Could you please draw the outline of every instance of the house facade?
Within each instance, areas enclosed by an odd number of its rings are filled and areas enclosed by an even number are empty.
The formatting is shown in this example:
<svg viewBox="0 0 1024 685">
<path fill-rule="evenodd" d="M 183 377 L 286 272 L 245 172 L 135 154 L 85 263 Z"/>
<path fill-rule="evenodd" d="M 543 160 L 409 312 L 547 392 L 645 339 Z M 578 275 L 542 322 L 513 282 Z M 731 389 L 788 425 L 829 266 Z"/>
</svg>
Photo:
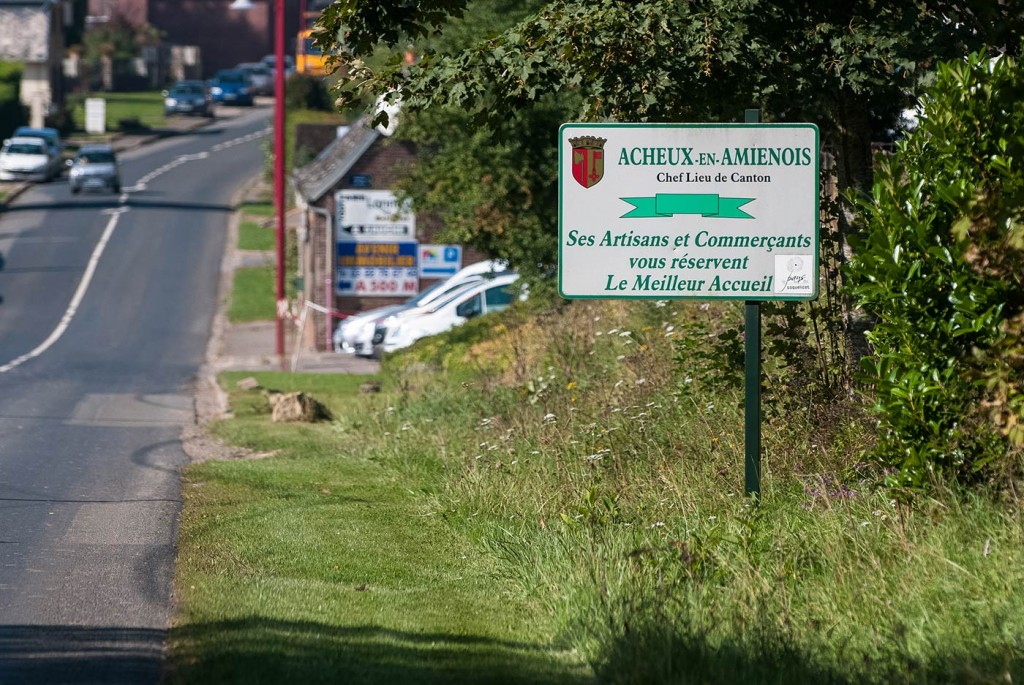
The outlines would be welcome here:
<svg viewBox="0 0 1024 685">
<path fill-rule="evenodd" d="M 20 93 L 21 102 L 28 109 L 30 125 L 37 127 L 43 126 L 47 115 L 64 104 L 62 65 L 65 37 L 65 30 L 71 19 L 69 5 L 61 0 L 0 0 L 0 60 L 18 62 L 23 65 Z"/>
<path fill-rule="evenodd" d="M 217 71 L 244 62 L 259 61 L 263 56 L 274 52 L 273 35 L 273 14 L 274 3 L 282 0 L 254 0 L 252 9 L 236 10 L 231 8 L 232 0 L 88 0 L 87 26 L 95 26 L 112 21 L 123 21 L 135 26 L 150 25 L 160 31 L 166 44 L 196 46 L 201 54 L 203 77 L 209 78 Z M 300 21 L 301 0 L 283 0 L 285 18 L 285 52 L 294 55 L 296 38 Z"/>
<path fill-rule="evenodd" d="M 429 277 L 420 270 L 422 256 L 415 253 L 411 279 L 393 264 L 386 266 L 393 290 L 356 287 L 345 283 L 344 264 L 357 262 L 360 255 L 365 255 L 368 263 L 385 263 L 394 256 L 404 264 L 409 252 L 434 243 L 442 224 L 434 217 L 414 210 L 408 218 L 402 207 L 384 208 L 378 214 L 395 213 L 395 218 L 385 216 L 382 228 L 393 231 L 393 236 L 357 235 L 341 203 L 351 200 L 358 210 L 360 198 L 393 198 L 392 190 L 417 158 L 418 150 L 414 144 L 384 136 L 369 125 L 370 117 L 365 116 L 349 126 L 340 127 L 336 137 L 313 161 L 294 172 L 292 179 L 296 205 L 301 213 L 299 236 L 299 268 L 302 291 L 298 296 L 312 305 L 312 318 L 307 320 L 300 345 L 307 350 L 329 350 L 334 327 L 340 318 L 374 308 L 403 302 L 444 276 Z M 462 266 L 487 258 L 477 251 L 460 249 Z M 412 231 L 405 235 L 406 220 Z"/>
</svg>

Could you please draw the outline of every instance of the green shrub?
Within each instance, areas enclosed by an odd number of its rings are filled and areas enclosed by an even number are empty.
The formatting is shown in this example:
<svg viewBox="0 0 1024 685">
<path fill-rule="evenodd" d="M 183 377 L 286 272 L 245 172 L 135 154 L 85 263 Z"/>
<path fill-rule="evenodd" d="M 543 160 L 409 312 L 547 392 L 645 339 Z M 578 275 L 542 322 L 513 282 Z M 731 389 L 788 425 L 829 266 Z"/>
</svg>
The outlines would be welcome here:
<svg viewBox="0 0 1024 685">
<path fill-rule="evenodd" d="M 27 123 L 27 111 L 20 101 L 20 81 L 22 70 L 20 63 L 8 62 L 0 62 L 0 139 L 7 138 L 17 127 Z"/>
<path fill-rule="evenodd" d="M 919 128 L 897 147 L 895 155 L 878 163 L 872 199 L 862 202 L 866 226 L 850 270 L 853 296 L 878 320 L 868 337 L 875 353 L 861 362 L 866 381 L 873 387 L 881 429 L 875 455 L 887 465 L 898 468 L 901 484 L 920 484 L 932 471 L 959 477 L 975 478 L 983 467 L 1024 446 L 1024 190 L 1024 74 L 1018 62 L 1006 57 L 991 61 L 985 54 L 974 54 L 964 61 L 939 65 L 936 83 L 923 100 L 923 115 Z"/>
<path fill-rule="evenodd" d="M 303 109 L 325 111 L 334 111 L 333 102 L 323 78 L 306 74 L 295 73 L 289 78 L 285 90 L 286 108 L 291 109 Z"/>
<path fill-rule="evenodd" d="M 10 62 L 0 61 L 0 83 L 19 83 L 23 70 L 22 65 L 17 62 Z"/>
</svg>

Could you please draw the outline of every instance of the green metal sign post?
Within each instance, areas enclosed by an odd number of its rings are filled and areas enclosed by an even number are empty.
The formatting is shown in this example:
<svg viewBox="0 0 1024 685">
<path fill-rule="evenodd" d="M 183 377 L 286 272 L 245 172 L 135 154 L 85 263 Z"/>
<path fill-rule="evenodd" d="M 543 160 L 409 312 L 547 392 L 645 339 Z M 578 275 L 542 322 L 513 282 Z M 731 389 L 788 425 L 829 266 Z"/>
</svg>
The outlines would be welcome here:
<svg viewBox="0 0 1024 685">
<path fill-rule="evenodd" d="M 760 499 L 761 441 L 761 310 L 759 301 L 746 301 L 745 306 L 745 480 L 745 494 Z M 748 108 L 745 112 L 744 123 L 760 123 L 760 110 Z"/>
</svg>

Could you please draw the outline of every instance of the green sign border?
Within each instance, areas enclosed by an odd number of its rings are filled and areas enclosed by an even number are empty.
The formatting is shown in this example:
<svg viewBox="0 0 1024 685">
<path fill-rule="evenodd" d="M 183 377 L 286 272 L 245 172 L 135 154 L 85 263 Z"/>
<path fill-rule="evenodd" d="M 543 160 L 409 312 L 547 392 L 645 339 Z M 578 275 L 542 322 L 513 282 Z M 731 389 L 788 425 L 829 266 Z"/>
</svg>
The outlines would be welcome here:
<svg viewBox="0 0 1024 685">
<path fill-rule="evenodd" d="M 678 123 L 564 123 L 559 129 L 558 172 L 559 193 L 558 226 L 558 294 L 565 299 L 620 299 L 643 300 L 710 300 L 743 301 L 813 301 L 819 296 L 820 274 L 820 196 L 821 190 L 820 175 L 821 153 L 819 128 L 813 123 L 761 123 L 757 124 L 727 123 L 682 124 Z M 813 269 L 815 276 L 813 293 L 806 295 L 775 296 L 769 295 L 671 295 L 667 294 L 645 295 L 622 295 L 612 294 L 590 295 L 566 295 L 562 288 L 564 238 L 563 231 L 563 185 L 565 170 L 566 137 L 563 132 L 569 129 L 587 128 L 592 129 L 598 127 L 604 128 L 717 129 L 775 129 L 792 128 L 811 129 L 814 133 L 815 156 L 814 193 L 815 202 L 814 221 L 814 248 Z"/>
</svg>

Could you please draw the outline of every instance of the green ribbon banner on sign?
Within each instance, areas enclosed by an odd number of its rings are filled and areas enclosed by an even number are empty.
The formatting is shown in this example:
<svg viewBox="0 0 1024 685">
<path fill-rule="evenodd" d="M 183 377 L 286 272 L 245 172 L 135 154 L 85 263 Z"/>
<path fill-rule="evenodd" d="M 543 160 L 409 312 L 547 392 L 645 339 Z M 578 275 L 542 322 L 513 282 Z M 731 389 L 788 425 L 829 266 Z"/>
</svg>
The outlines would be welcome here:
<svg viewBox="0 0 1024 685">
<path fill-rule="evenodd" d="M 740 208 L 755 198 L 737 198 L 721 197 L 716 194 L 658 194 L 653 197 L 619 198 L 635 207 L 620 218 L 647 218 L 671 216 L 677 214 L 699 214 L 704 217 L 750 219 L 755 218 Z"/>
</svg>

